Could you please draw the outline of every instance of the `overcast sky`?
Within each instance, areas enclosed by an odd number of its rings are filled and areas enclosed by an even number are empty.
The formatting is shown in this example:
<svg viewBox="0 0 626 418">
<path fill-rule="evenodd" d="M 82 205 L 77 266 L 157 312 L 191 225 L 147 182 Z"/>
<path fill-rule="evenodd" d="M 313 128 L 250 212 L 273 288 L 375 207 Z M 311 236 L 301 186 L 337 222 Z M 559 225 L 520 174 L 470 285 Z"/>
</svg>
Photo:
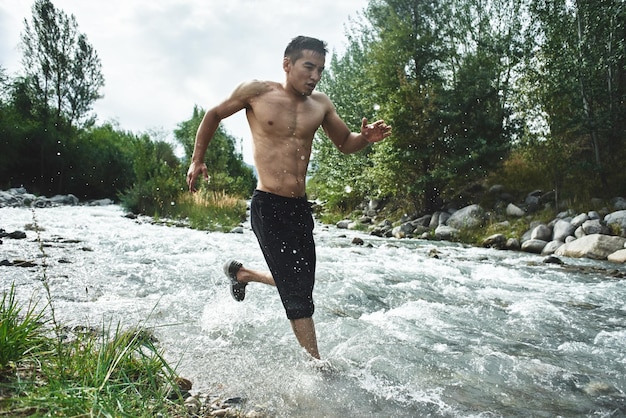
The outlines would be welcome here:
<svg viewBox="0 0 626 418">
<path fill-rule="evenodd" d="M 195 104 L 207 109 L 229 95 L 236 85 L 243 81 L 256 78 L 283 81 L 282 58 L 286 44 L 296 35 L 308 35 L 327 41 L 329 50 L 342 53 L 346 45 L 345 29 L 349 24 L 349 18 L 358 19 L 358 13 L 367 6 L 369 0 L 318 0 L 302 2 L 295 0 L 108 0 L 104 1 L 66 0 L 51 0 L 56 7 L 76 17 L 80 32 L 85 33 L 101 59 L 105 79 L 104 96 L 94 106 L 99 122 L 114 121 L 123 129 L 139 133 L 154 131 L 164 132 L 171 137 L 171 132 L 179 122 L 189 119 Z M 33 0 L 0 0 L 0 63 L 12 76 L 21 70 L 21 53 L 18 48 L 25 18 L 31 21 Z M 244 115 L 240 112 L 224 122 L 226 129 L 235 136 L 244 139 L 244 159 L 251 163 L 249 134 Z"/>
</svg>

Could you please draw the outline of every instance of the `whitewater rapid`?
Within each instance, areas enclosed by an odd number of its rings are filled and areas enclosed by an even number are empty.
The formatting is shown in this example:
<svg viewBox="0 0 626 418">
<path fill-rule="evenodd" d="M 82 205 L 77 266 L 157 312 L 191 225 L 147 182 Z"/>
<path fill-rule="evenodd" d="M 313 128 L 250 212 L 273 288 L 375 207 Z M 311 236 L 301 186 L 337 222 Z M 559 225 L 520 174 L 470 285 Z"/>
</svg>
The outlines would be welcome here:
<svg viewBox="0 0 626 418">
<path fill-rule="evenodd" d="M 260 408 L 272 417 L 620 417 L 626 415 L 626 281 L 610 273 L 615 270 L 624 274 L 624 266 L 583 259 L 564 259 L 566 266 L 544 264 L 538 255 L 468 247 L 447 242 L 385 239 L 317 224 L 315 231 L 318 253 L 315 320 L 321 355 L 334 371 L 322 371 L 299 349 L 274 288 L 254 283 L 248 286 L 244 303 L 232 300 L 222 269 L 223 262 L 232 257 L 253 268 L 265 269 L 262 255 L 247 222 L 243 234 L 212 233 L 153 224 L 126 217 L 118 205 L 100 207 L 72 206 L 38 209 L 0 208 L 0 229 L 27 231 L 26 240 L 5 239 L 0 248 L 0 260 L 31 260 L 35 267 L 0 266 L 0 284 L 5 292 L 14 282 L 20 300 L 39 299 L 43 307 L 47 299 L 41 280 L 48 281 L 57 318 L 63 324 L 101 327 L 107 324 L 148 327 L 156 335 L 168 361 L 194 383 L 194 390 L 245 398 L 244 408 Z M 38 235 L 26 225 L 35 223 L 43 230 Z M 355 235 L 365 240 L 362 246 L 351 244 Z"/>
</svg>

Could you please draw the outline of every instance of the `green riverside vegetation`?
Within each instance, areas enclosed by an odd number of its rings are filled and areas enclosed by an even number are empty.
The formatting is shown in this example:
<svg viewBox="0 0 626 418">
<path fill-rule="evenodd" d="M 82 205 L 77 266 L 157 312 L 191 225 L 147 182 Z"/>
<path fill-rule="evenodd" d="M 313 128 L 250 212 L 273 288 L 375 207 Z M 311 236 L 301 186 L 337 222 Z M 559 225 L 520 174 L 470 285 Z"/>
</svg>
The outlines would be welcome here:
<svg viewBox="0 0 626 418">
<path fill-rule="evenodd" d="M 143 326 L 125 327 L 121 325 L 103 324 L 98 328 L 80 326 L 69 329 L 57 321 L 47 278 L 45 263 L 43 263 L 42 282 L 48 300 L 42 307 L 35 299 L 25 303 L 18 300 L 14 285 L 2 293 L 0 307 L 0 416 L 20 417 L 43 416 L 118 416 L 132 417 L 181 416 L 185 414 L 183 396 L 179 384 L 182 380 L 164 358 L 152 333 Z M 46 258 L 44 247 L 39 239 L 42 256 Z"/>
<path fill-rule="evenodd" d="M 8 291 L 3 293 L 0 308 L 0 416 L 22 417 L 31 416 L 108 416 L 153 417 L 159 413 L 168 416 L 184 412 L 182 398 L 178 390 L 176 373 L 163 358 L 150 333 L 142 328 L 124 330 L 119 326 L 104 325 L 100 330 L 88 329 L 70 331 L 54 323 L 36 303 L 20 304 L 15 297 L 15 291 L 13 287 Z"/>
</svg>

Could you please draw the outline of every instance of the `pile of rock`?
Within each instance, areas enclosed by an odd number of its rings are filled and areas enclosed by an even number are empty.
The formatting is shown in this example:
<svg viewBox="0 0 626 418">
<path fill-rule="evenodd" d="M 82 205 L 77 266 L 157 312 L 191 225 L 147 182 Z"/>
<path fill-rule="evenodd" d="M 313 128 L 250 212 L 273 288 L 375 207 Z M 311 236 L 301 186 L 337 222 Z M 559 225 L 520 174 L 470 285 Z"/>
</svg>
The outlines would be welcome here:
<svg viewBox="0 0 626 418">
<path fill-rule="evenodd" d="M 536 223 L 521 237 L 521 250 L 546 255 L 554 254 L 559 256 L 580 257 L 602 260 L 606 259 L 620 263 L 626 263 L 626 210 L 617 210 L 602 217 L 597 212 L 593 211 L 572 216 L 567 212 L 561 213 L 558 217 L 548 224 Z"/>
<path fill-rule="evenodd" d="M 12 188 L 5 191 L 0 191 L 0 208 L 5 207 L 25 207 L 44 208 L 49 207 L 70 205 L 72 206 L 79 205 L 79 200 L 74 194 L 56 195 L 51 197 L 39 196 L 29 193 L 24 187 Z M 90 200 L 84 204 L 94 206 L 100 206 L 109 205 L 115 203 L 110 199 L 99 199 L 97 200 Z"/>
<path fill-rule="evenodd" d="M 578 213 L 568 210 L 561 212 L 550 223 L 531 222 L 528 230 L 521 237 L 508 237 L 503 234 L 495 234 L 483 239 L 482 246 L 491 248 L 517 250 L 545 255 L 556 255 L 570 257 L 584 257 L 601 260 L 608 260 L 619 263 L 626 263 L 626 199 L 620 197 L 611 200 L 611 209 L 607 208 L 597 211 Z M 394 225 L 388 218 L 374 224 L 381 203 L 374 201 L 368 202 L 362 210 L 362 216 L 357 221 L 343 220 L 336 224 L 337 228 L 359 229 L 366 225 L 372 235 L 383 237 L 432 239 L 456 241 L 465 229 L 474 229 L 500 222 L 504 228 L 510 223 L 507 219 L 526 217 L 532 218 L 532 214 L 548 204 L 553 195 L 533 191 L 528 195 L 523 203 L 517 205 L 498 198 L 495 207 L 489 212 L 476 203 L 457 210 L 440 211 L 432 214 L 412 218 L 406 215 Z M 502 192 L 498 185 L 491 189 Z M 593 202 L 593 206 L 598 206 L 598 202 Z"/>
</svg>

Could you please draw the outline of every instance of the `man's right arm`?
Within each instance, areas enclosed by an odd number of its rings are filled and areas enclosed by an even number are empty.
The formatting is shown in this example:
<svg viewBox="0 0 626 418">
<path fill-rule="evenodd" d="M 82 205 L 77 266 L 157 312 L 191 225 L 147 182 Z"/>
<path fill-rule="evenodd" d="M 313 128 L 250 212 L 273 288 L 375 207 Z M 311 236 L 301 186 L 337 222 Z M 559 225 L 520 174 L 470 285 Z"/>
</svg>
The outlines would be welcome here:
<svg viewBox="0 0 626 418">
<path fill-rule="evenodd" d="M 197 178 L 202 175 L 204 179 L 208 180 L 208 171 L 206 166 L 203 161 L 207 148 L 221 121 L 222 120 L 247 107 L 252 97 L 256 96 L 270 89 L 265 82 L 251 81 L 240 84 L 234 91 L 231 96 L 218 105 L 208 110 L 202 120 L 196 133 L 195 144 L 190 166 L 187 175 L 187 181 L 190 191 L 196 191 L 195 183 Z"/>
</svg>

